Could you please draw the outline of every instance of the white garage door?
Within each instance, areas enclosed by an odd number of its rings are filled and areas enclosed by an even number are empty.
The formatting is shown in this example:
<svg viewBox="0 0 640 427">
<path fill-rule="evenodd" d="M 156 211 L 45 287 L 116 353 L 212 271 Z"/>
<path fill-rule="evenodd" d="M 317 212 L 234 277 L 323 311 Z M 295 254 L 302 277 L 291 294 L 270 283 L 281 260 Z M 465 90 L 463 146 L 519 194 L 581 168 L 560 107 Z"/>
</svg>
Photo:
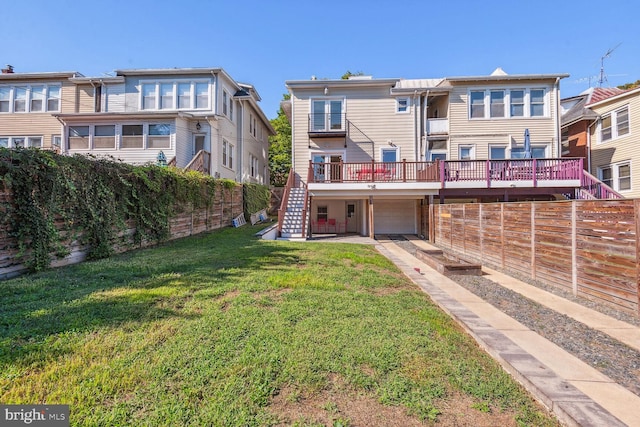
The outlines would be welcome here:
<svg viewBox="0 0 640 427">
<path fill-rule="evenodd" d="M 383 201 L 374 199 L 374 230 L 375 234 L 417 234 L 416 225 L 416 209 L 414 200 L 385 200 Z"/>
</svg>

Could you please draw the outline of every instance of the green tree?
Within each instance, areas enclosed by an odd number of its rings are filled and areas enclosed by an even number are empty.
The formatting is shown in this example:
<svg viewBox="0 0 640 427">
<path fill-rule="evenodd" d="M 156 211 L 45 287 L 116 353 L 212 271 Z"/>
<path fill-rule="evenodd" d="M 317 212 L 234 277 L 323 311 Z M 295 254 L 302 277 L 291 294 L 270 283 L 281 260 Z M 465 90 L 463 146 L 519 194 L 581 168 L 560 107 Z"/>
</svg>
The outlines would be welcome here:
<svg viewBox="0 0 640 427">
<path fill-rule="evenodd" d="M 623 85 L 617 86 L 620 89 L 626 90 L 629 89 L 633 89 L 639 87 L 640 87 L 640 80 L 636 80 L 635 82 L 631 83 L 627 83 Z"/>
<path fill-rule="evenodd" d="M 361 71 L 360 71 L 353 73 L 351 71 L 347 70 L 341 77 L 341 79 L 346 80 L 350 78 L 348 77 L 355 76 L 362 76 L 365 74 Z"/>
<path fill-rule="evenodd" d="M 273 186 L 285 186 L 291 166 L 292 144 L 291 125 L 282 108 L 278 110 L 278 116 L 270 121 L 271 124 L 276 132 L 276 135 L 270 137 L 269 140 L 270 145 L 269 152 L 270 182 Z M 285 93 L 282 100 L 290 100 L 290 95 Z"/>
</svg>

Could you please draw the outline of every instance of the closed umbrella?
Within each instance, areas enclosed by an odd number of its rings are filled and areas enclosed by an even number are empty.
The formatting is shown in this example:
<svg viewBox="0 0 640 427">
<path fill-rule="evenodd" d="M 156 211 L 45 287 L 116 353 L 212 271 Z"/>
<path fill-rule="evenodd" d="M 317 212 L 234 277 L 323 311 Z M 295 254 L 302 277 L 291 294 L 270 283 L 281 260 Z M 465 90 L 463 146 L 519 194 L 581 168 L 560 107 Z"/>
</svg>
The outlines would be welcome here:
<svg viewBox="0 0 640 427">
<path fill-rule="evenodd" d="M 524 158 L 532 158 L 531 146 L 529 130 L 525 128 L 524 139 Z"/>
</svg>

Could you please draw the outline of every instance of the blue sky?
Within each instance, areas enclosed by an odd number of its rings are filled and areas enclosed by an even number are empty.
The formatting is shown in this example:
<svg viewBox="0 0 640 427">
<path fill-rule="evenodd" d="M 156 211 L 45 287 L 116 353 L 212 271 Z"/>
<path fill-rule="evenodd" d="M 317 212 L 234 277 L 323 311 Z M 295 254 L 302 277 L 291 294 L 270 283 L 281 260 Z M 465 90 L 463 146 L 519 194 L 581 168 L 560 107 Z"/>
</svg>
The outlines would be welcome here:
<svg viewBox="0 0 640 427">
<path fill-rule="evenodd" d="M 0 14 L 4 17 L 3 33 L 0 43 L 0 64 L 12 64 L 17 72 L 78 71 L 89 77 L 128 68 L 223 67 L 237 81 L 253 84 L 262 97 L 261 105 L 268 118 L 276 117 L 286 80 L 309 79 L 313 74 L 319 78 L 338 78 L 348 70 L 382 78 L 430 78 L 452 76 L 487 75 L 500 66 L 509 74 L 546 73 L 570 73 L 561 83 L 562 97 L 571 96 L 597 84 L 601 58 L 609 49 L 617 47 L 604 64 L 609 87 L 640 79 L 640 34 L 637 23 L 637 2 L 622 0 L 611 3 L 600 0 L 470 1 L 454 0 L 394 1 L 362 0 L 286 1 L 110 0 L 98 1 L 56 0 L 0 0 Z"/>
</svg>

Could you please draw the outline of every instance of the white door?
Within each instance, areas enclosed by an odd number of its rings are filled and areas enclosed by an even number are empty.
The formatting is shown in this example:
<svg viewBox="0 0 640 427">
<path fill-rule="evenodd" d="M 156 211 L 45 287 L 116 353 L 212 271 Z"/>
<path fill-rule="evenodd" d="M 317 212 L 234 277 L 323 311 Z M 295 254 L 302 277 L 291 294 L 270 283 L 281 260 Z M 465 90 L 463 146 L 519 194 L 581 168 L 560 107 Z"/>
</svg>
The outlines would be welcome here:
<svg viewBox="0 0 640 427">
<path fill-rule="evenodd" d="M 416 207 L 415 200 L 374 200 L 373 206 L 374 208 L 374 234 L 417 234 Z"/>
</svg>

